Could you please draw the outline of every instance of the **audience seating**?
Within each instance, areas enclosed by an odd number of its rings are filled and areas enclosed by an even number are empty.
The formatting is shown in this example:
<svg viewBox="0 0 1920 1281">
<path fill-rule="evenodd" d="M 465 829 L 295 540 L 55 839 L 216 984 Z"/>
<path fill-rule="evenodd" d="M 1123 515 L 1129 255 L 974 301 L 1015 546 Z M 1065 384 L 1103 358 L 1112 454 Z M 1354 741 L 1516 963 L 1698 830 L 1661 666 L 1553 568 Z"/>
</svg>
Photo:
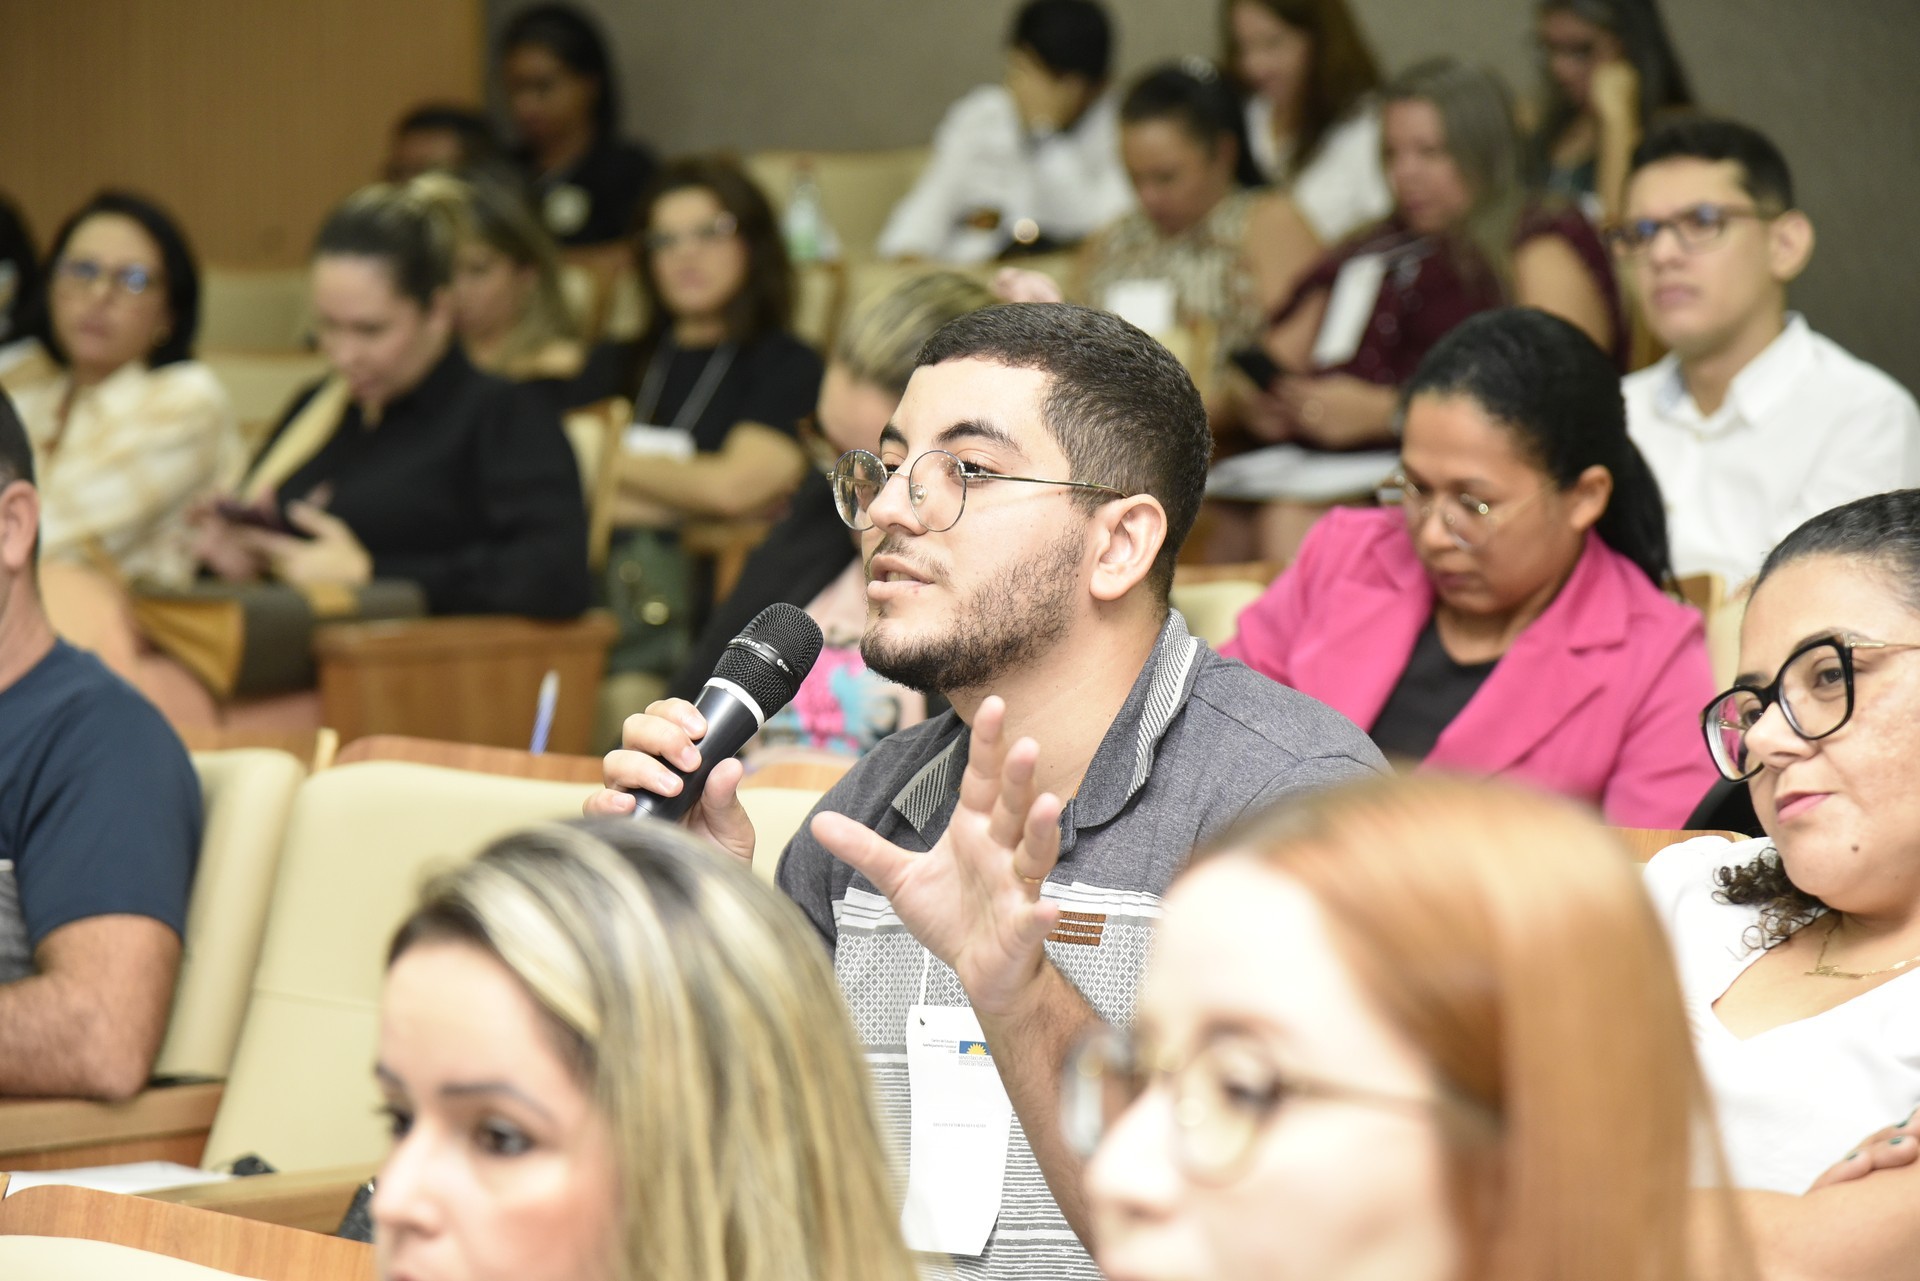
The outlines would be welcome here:
<svg viewBox="0 0 1920 1281">
<path fill-rule="evenodd" d="M 770 881 L 775 875 L 782 853 L 827 791 L 852 767 L 853 761 L 811 759 L 776 761 L 750 771 L 742 782 L 738 796 L 755 828 L 756 842 L 753 866 L 756 873 Z"/>
<path fill-rule="evenodd" d="M 204 349 L 265 353 L 300 352 L 309 348 L 313 325 L 309 271 L 303 267 L 264 270 L 210 267 L 202 272 L 200 318 L 196 342 Z"/>
<path fill-rule="evenodd" d="M 0 1099 L 0 1172 L 78 1168 L 141 1161 L 164 1161 L 197 1166 L 224 1091 L 219 1083 L 197 1083 L 148 1089 L 130 1100 L 111 1104 L 79 1099 L 18 1097 Z"/>
<path fill-rule="evenodd" d="M 199 359 L 207 365 L 229 394 L 240 429 L 246 456 L 255 456 L 299 392 L 323 378 L 330 368 L 323 356 L 309 352 L 258 352 L 208 348 L 199 352 Z"/>
<path fill-rule="evenodd" d="M 746 155 L 743 166 L 782 213 L 790 197 L 796 172 L 803 161 L 809 165 L 819 190 L 824 217 L 840 241 L 842 258 L 853 262 L 872 257 L 882 230 L 895 205 L 909 192 L 928 161 L 929 146 L 845 152 L 763 151 Z"/>
<path fill-rule="evenodd" d="M 322 723 L 336 729 L 345 741 L 376 734 L 395 734 L 503 746 L 529 743 L 541 681 L 549 669 L 560 673 L 560 692 L 548 745 L 559 751 L 584 751 L 591 745 L 595 695 L 617 627 L 605 611 L 593 611 L 574 621 L 555 622 L 505 616 L 444 617 L 401 621 L 328 624 L 315 632 Z"/>
<path fill-rule="evenodd" d="M 1749 594 L 1744 590 L 1730 596 L 1725 582 L 1717 574 L 1701 573 L 1679 578 L 1674 585 L 1677 594 L 1703 614 L 1710 660 L 1717 688 L 1724 688 L 1732 685 L 1738 668 L 1739 635 Z"/>
<path fill-rule="evenodd" d="M 371 1281 L 375 1271 L 372 1245 L 153 1199 L 64 1186 L 40 1186 L 22 1190 L 0 1201 L 0 1276 L 16 1281 L 189 1281 L 236 1276 L 269 1281 Z"/>
<path fill-rule="evenodd" d="M 1659 829 L 1613 828 L 1613 832 L 1632 854 L 1636 862 L 1646 862 L 1654 855 L 1670 846 L 1703 836 L 1720 836 L 1732 841 L 1744 841 L 1751 838 L 1739 833 L 1718 829 Z"/>
<path fill-rule="evenodd" d="M 630 401 L 616 396 L 568 413 L 562 422 L 575 456 L 587 506 L 589 531 L 588 562 L 596 573 L 604 569 L 608 555 L 613 524 L 613 504 L 617 489 L 617 470 L 605 464 L 619 454 L 623 432 L 633 417 Z"/>
<path fill-rule="evenodd" d="M 1238 615 L 1261 596 L 1283 567 L 1278 562 L 1258 561 L 1234 564 L 1177 565 L 1170 596 L 1171 604 L 1185 616 L 1190 631 L 1216 647 L 1236 634 Z"/>
<path fill-rule="evenodd" d="M 318 772 L 334 763 L 340 746 L 338 733 L 327 726 L 314 731 L 284 732 L 216 727 L 188 726 L 177 730 L 188 751 L 195 753 L 223 752 L 240 749 L 271 749 L 283 752 L 304 763 L 309 772 Z"/>
<path fill-rule="evenodd" d="M 340 766 L 368 761 L 400 761 L 502 776 L 576 783 L 587 789 L 598 788 L 602 779 L 602 758 L 554 753 L 536 754 L 521 750 L 392 735 L 377 735 L 352 742 L 338 756 Z"/>
<path fill-rule="evenodd" d="M 229 1069 L 260 944 L 265 915 L 296 790 L 305 776 L 304 764 L 282 751 L 246 749 L 195 755 L 194 764 L 200 780 L 205 810 L 205 828 L 189 911 L 180 971 L 167 1034 L 155 1066 L 156 1075 L 223 1078 Z"/>
<path fill-rule="evenodd" d="M 388 1146 L 371 1072 L 386 944 L 425 877 L 513 829 L 578 816 L 586 792 L 580 783 L 510 778 L 403 762 L 373 761 L 337 766 L 306 780 L 297 794 L 237 1052 L 202 1163 L 212 1168 L 255 1152 L 283 1171 L 306 1171 L 377 1162 Z"/>
</svg>

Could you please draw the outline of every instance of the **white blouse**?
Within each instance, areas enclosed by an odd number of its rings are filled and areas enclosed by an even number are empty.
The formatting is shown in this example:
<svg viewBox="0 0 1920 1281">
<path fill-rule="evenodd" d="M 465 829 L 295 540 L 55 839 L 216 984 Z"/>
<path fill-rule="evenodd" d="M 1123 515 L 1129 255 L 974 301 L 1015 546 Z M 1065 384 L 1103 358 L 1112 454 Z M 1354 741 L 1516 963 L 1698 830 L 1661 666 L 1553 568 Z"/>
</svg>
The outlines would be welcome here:
<svg viewBox="0 0 1920 1281">
<path fill-rule="evenodd" d="M 1388 216 L 1394 202 L 1383 167 L 1380 113 L 1371 100 L 1329 129 L 1312 161 L 1297 173 L 1293 170 L 1293 146 L 1274 137 L 1272 103 L 1255 95 L 1246 104 L 1246 122 L 1251 154 L 1262 175 L 1275 186 L 1286 190 L 1323 245 L 1333 245 L 1354 231 Z"/>
<path fill-rule="evenodd" d="M 1758 908 L 1715 902 L 1717 869 L 1748 864 L 1771 843 L 1765 838 L 1735 843 L 1719 837 L 1702 837 L 1662 850 L 1644 868 L 1647 888 L 1670 934 L 1695 1048 L 1714 1105 L 1734 1187 L 1798 1194 L 1875 1130 L 1898 1123 L 1920 1104 L 1920 970 L 1902 974 L 1829 1010 L 1741 1039 L 1728 1030 L 1712 1007 L 1737 976 L 1765 952 L 1749 943 L 1747 931 L 1759 921 Z"/>
</svg>

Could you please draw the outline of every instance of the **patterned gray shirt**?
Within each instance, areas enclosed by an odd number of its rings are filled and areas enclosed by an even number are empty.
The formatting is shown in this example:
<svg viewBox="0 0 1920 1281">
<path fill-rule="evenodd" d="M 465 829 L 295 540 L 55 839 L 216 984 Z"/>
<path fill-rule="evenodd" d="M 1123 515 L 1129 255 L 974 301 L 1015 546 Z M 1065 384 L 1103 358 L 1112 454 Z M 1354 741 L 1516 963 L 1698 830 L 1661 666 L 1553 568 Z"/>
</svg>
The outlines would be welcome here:
<svg viewBox="0 0 1920 1281">
<path fill-rule="evenodd" d="M 1242 818 L 1288 796 L 1387 768 L 1378 751 L 1360 728 L 1332 709 L 1214 653 L 1174 610 L 1062 818 L 1061 857 L 1042 892 L 1063 907 L 1062 922 L 1046 944 L 1049 957 L 1103 1018 L 1122 1026 L 1129 1021 L 1162 896 L 1193 850 Z M 898 1194 L 904 1191 L 910 1107 L 904 1038 L 908 1007 L 917 1002 L 926 954 L 872 883 L 829 855 L 803 826 L 783 855 L 777 880 L 826 938 L 875 1081 L 880 1111 L 894 1149 Z M 847 814 L 905 849 L 930 850 L 953 815 L 967 758 L 968 728 L 951 711 L 882 741 L 817 807 Z M 1037 1281 L 1096 1281 L 1100 1274 L 1056 1206 L 1016 1117 L 1009 1151 L 1000 1216 L 982 1257 L 951 1259 L 952 1276 Z M 953 970 L 934 959 L 926 982 L 927 1005 L 966 1005 L 967 998 Z"/>
</svg>

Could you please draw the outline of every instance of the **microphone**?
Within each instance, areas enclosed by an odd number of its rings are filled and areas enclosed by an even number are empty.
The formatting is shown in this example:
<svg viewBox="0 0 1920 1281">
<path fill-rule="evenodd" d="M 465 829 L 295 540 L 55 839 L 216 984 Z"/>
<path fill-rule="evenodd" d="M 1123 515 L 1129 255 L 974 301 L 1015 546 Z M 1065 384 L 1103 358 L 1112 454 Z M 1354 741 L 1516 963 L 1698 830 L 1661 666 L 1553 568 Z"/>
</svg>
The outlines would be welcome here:
<svg viewBox="0 0 1920 1281">
<path fill-rule="evenodd" d="M 671 797 L 639 792 L 634 816 L 676 821 L 696 804 L 712 767 L 738 753 L 767 720 L 793 699 L 824 645 L 820 627 L 802 608 L 779 602 L 763 610 L 727 646 L 694 705 L 707 722 L 707 734 L 695 745 L 702 762 L 691 774 L 668 765 L 683 781 L 682 791 Z"/>
</svg>

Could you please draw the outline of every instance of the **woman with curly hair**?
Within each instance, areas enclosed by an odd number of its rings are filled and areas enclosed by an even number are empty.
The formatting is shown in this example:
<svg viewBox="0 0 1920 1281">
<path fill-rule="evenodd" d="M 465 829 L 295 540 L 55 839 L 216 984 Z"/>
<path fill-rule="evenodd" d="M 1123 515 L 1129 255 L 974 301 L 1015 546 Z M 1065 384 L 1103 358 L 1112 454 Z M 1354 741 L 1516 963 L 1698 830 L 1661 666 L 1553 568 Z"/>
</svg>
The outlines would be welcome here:
<svg viewBox="0 0 1920 1281">
<path fill-rule="evenodd" d="M 1902 490 L 1850 502 L 1803 523 L 1772 552 L 1756 581 L 1741 633 L 1741 676 L 1702 715 L 1709 749 L 1724 777 L 1746 780 L 1766 837 L 1738 845 L 1707 837 L 1664 850 L 1646 867 L 1647 880 L 1673 937 L 1698 1054 L 1716 1103 L 1734 1184 L 1741 1188 L 1764 1274 L 1825 1278 L 1911 1276 L 1920 1247 L 1920 1168 L 1910 1162 L 1920 1127 L 1910 1128 L 1920 1096 L 1920 863 L 1920 559 L 1920 490 Z"/>
</svg>

